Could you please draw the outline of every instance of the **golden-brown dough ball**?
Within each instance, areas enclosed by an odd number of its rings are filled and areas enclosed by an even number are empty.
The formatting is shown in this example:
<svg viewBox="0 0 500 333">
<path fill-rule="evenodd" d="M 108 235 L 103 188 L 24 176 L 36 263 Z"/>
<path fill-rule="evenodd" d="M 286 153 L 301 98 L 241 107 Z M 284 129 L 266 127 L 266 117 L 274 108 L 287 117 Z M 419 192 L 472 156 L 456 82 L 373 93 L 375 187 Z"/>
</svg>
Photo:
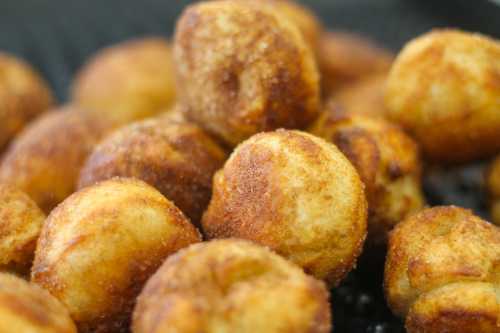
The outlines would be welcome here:
<svg viewBox="0 0 500 333">
<path fill-rule="evenodd" d="M 78 333 L 75 325 L 71 319 L 68 312 L 61 303 L 47 292 L 38 286 L 30 283 L 16 276 L 4 273 L 0 273 L 0 332 L 37 333 Z"/>
<path fill-rule="evenodd" d="M 368 224 L 369 233 L 368 242 L 375 244 L 385 243 L 389 231 L 406 216 L 422 209 L 424 204 L 424 200 L 421 185 L 421 164 L 417 144 L 398 127 L 382 119 L 361 115 L 350 115 L 340 111 L 331 110 L 323 113 L 312 127 L 311 132 L 336 145 L 346 156 L 357 170 L 364 184 L 369 207 Z"/>
<path fill-rule="evenodd" d="M 210 200 L 213 174 L 222 167 L 226 157 L 225 151 L 205 133 L 202 129 L 195 125 L 187 122 L 178 122 L 163 118 L 151 119 L 133 124 L 120 129 L 101 142 L 89 157 L 80 174 L 79 188 L 117 176 L 138 178 L 155 187 L 185 213 L 194 223 L 199 224 L 200 219 Z"/>
<path fill-rule="evenodd" d="M 176 99 L 175 83 L 171 49 L 168 40 L 158 37 L 146 38 L 128 41 L 107 48 L 99 52 L 81 69 L 74 82 L 72 92 L 73 101 L 99 116 L 118 123 L 123 124 L 157 115 L 163 110 L 173 105 Z"/>
<path fill-rule="evenodd" d="M 0 52 L 0 151 L 26 124 L 38 115 L 50 108 L 53 102 L 53 96 L 47 82 L 28 64 L 23 61 L 5 53 Z"/>
<path fill-rule="evenodd" d="M 151 278 L 140 295 L 134 312 L 132 328 L 133 333 L 155 333 L 166 332 L 191 333 L 201 332 L 276 333 L 280 332 L 297 333 L 328 333 L 331 328 L 331 318 L 327 291 L 323 283 L 307 275 L 298 267 L 265 248 L 244 240 L 228 239 L 196 244 L 182 250 L 168 259 Z"/>
<path fill-rule="evenodd" d="M 500 225 L 500 156 L 493 161 L 491 166 L 488 171 L 486 182 L 487 188 L 489 192 L 491 204 L 491 213 L 492 219 L 495 224 Z"/>
<path fill-rule="evenodd" d="M 325 109 L 334 109 L 340 106 L 347 114 L 357 114 L 383 118 L 387 117 L 387 110 L 384 99 L 385 88 L 385 84 L 387 77 L 387 73 L 380 73 L 366 76 L 352 83 L 345 85 L 327 99 L 325 105 Z"/>
<path fill-rule="evenodd" d="M 10 271 L 25 274 L 30 270 L 37 240 L 43 223 L 45 219 L 45 215 L 31 199 L 24 193 L 8 185 L 0 184 L 0 271 Z"/>
<path fill-rule="evenodd" d="M 257 134 L 238 146 L 221 170 L 215 174 L 212 200 L 202 219 L 203 230 L 209 238 L 228 238 L 232 237 L 248 239 L 269 247 L 301 267 L 314 276 L 335 285 L 352 269 L 362 249 L 366 234 L 367 205 L 362 183 L 354 167 L 336 147 L 320 138 L 298 131 L 278 130 L 274 132 Z"/>
<path fill-rule="evenodd" d="M 177 24 L 174 47 L 174 56 L 177 63 L 176 70 L 181 99 L 187 106 L 187 117 L 233 146 L 258 132 L 280 128 L 304 128 L 315 118 L 319 105 L 319 76 L 312 50 L 308 47 L 296 26 L 289 20 L 282 18 L 267 6 L 261 6 L 244 1 L 228 1 L 220 0 L 195 4 L 187 8 Z"/>
<path fill-rule="evenodd" d="M 74 191 L 80 170 L 84 163 L 86 158 L 100 139 L 110 130 L 111 126 L 102 120 L 89 115 L 77 108 L 69 106 L 54 110 L 43 115 L 31 123 L 12 143 L 6 152 L 0 164 L 0 181 L 18 188 L 27 194 L 47 213 Z"/>
<path fill-rule="evenodd" d="M 136 298 L 145 282 L 155 271 L 167 256 L 188 245 L 200 241 L 199 233 L 178 208 L 153 188 L 141 181 L 132 179 L 113 179 L 86 188 L 72 195 L 61 204 L 50 214 L 43 227 L 37 246 L 32 273 L 32 280 L 47 290 L 65 305 L 82 333 L 89 332 L 111 333 L 128 332 L 130 317 Z"/>
<path fill-rule="evenodd" d="M 388 115 L 415 136 L 420 143 L 425 154 L 434 161 L 450 163 L 465 162 L 490 155 L 500 151 L 500 42 L 481 35 L 453 30 L 435 30 L 413 40 L 407 44 L 398 56 L 390 72 L 386 87 L 386 104 L 388 108 Z"/>
<path fill-rule="evenodd" d="M 496 295 L 499 287 L 500 257 L 500 229 L 476 216 L 469 210 L 451 206 L 427 209 L 409 217 L 401 223 L 397 225 L 390 236 L 385 275 L 386 298 L 394 313 L 406 318 L 408 332 L 464 332 L 468 333 L 479 332 L 498 332 L 498 316 L 500 309 L 500 301 Z"/>
<path fill-rule="evenodd" d="M 370 40 L 361 36 L 350 33 L 338 31 L 331 31 L 323 34 L 320 40 L 318 52 L 318 62 L 321 73 L 322 85 L 323 93 L 327 96 L 340 87 L 366 76 L 378 73 L 385 73 L 390 69 L 393 59 L 393 54 Z"/>
</svg>

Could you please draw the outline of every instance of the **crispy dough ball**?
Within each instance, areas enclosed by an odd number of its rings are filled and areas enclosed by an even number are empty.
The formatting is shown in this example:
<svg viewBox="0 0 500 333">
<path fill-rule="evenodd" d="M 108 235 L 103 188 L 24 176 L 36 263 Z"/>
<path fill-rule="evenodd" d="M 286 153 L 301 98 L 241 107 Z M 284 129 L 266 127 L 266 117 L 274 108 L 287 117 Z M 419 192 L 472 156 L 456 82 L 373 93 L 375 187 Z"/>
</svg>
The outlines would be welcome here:
<svg viewBox="0 0 500 333">
<path fill-rule="evenodd" d="M 423 208 L 424 200 L 421 188 L 421 166 L 417 144 L 398 127 L 382 119 L 361 115 L 352 115 L 346 114 L 341 111 L 326 111 L 318 119 L 312 128 L 311 132 L 336 145 L 346 156 L 357 170 L 364 184 L 369 208 L 368 224 L 369 234 L 369 242 L 375 244 L 385 243 L 389 231 L 406 216 Z"/>
<path fill-rule="evenodd" d="M 426 34 L 408 43 L 399 55 L 392 68 L 386 85 L 386 101 L 389 116 L 399 123 L 415 136 L 430 159 L 440 162 L 464 162 L 487 156 L 500 150 L 500 42 L 481 35 L 452 30 L 437 30 Z"/>
<path fill-rule="evenodd" d="M 0 271 L 11 271 L 25 274 L 30 269 L 34 253 L 37 240 L 43 223 L 45 219 L 45 215 L 31 199 L 24 193 L 8 185 L 0 184 Z"/>
<path fill-rule="evenodd" d="M 302 128 L 308 125 L 316 116 L 319 104 L 319 77 L 313 53 L 307 45 L 296 26 L 288 20 L 282 18 L 267 6 L 262 6 L 243 1 L 221 1 L 200 2 L 187 8 L 178 22 L 175 35 L 174 52 L 179 89 L 183 101 L 187 106 L 187 117 L 231 145 L 235 145 L 256 133 L 281 127 L 290 128 Z"/>
<path fill-rule="evenodd" d="M 377 73 L 385 73 L 389 70 L 393 60 L 393 56 L 391 52 L 379 46 L 374 42 L 359 35 L 338 31 L 332 31 L 323 34 L 320 40 L 318 52 L 318 63 L 322 76 L 322 81 L 323 93 L 327 95 L 341 86 L 359 79 L 365 76 Z"/>
<path fill-rule="evenodd" d="M 41 78 L 39 74 L 27 63 L 10 55 L 0 52 L 0 150 L 30 121 L 35 117 L 49 108 L 53 102 L 53 96 L 47 82 Z"/>
<path fill-rule="evenodd" d="M 77 330 L 67 311 L 61 303 L 47 292 L 36 285 L 10 274 L 0 273 L 0 332 L 33 333 L 77 333 Z"/>
<path fill-rule="evenodd" d="M 498 332 L 498 322 L 500 311 L 500 301 L 496 295 L 499 287 L 500 257 L 500 229 L 484 221 L 467 210 L 451 206 L 427 209 L 408 218 L 396 226 L 390 237 L 385 276 L 386 298 L 393 311 L 402 317 L 406 316 L 408 332 L 466 332 L 470 333 L 483 332 Z"/>
<path fill-rule="evenodd" d="M 159 114 L 163 110 L 174 104 L 176 98 L 175 83 L 171 50 L 168 40 L 156 37 L 128 41 L 105 49 L 95 55 L 90 62 L 83 67 L 77 76 L 73 85 L 72 95 L 75 102 L 95 114 L 120 124 L 124 124 Z"/>
<path fill-rule="evenodd" d="M 233 153 L 222 169 L 215 174 L 212 200 L 202 219 L 204 232 L 211 238 L 227 238 L 232 237 L 248 239 L 269 247 L 301 267 L 314 276 L 335 285 L 352 269 L 362 249 L 366 233 L 366 221 L 367 209 L 363 185 L 354 167 L 334 145 L 312 135 L 297 131 L 278 130 L 274 132 L 257 134 L 240 145 Z"/>
<path fill-rule="evenodd" d="M 382 73 L 378 74 L 375 74 L 364 77 L 350 84 L 344 86 L 326 100 L 325 107 L 327 109 L 335 109 L 340 106 L 343 110 L 349 114 L 367 115 L 373 117 L 385 118 L 387 113 L 384 100 L 385 83 L 387 78 L 387 73 Z"/>
<path fill-rule="evenodd" d="M 187 122 L 176 122 L 170 119 L 159 118 L 142 121 L 122 128 L 101 142 L 90 156 L 81 171 L 79 184 L 80 188 L 115 176 L 132 177 L 143 180 L 158 189 L 162 194 L 175 203 L 194 223 L 199 224 L 202 215 L 210 200 L 213 174 L 222 167 L 227 155 L 202 129 L 195 125 Z"/>
<path fill-rule="evenodd" d="M 13 185 L 26 193 L 47 213 L 74 191 L 80 170 L 84 163 L 86 158 L 103 135 L 109 131 L 110 125 L 99 119 L 95 118 L 76 108 L 70 106 L 52 111 L 42 116 L 33 122 L 13 141 L 0 164 L 0 181 Z"/>
<path fill-rule="evenodd" d="M 200 235 L 178 208 L 154 189 L 142 181 L 131 179 L 113 179 L 81 190 L 68 198 L 51 213 L 44 225 L 37 246 L 32 273 L 32 280 L 47 290 L 64 304 L 79 327 L 80 332 L 127 332 L 130 317 L 136 298 L 145 282 L 155 271 L 166 257 L 187 245 L 200 241 Z"/>
<path fill-rule="evenodd" d="M 331 328 L 331 318 L 327 291 L 323 283 L 308 276 L 299 268 L 267 249 L 243 240 L 227 239 L 197 244 L 180 251 L 168 259 L 148 282 L 140 295 L 134 312 L 132 329 L 133 333 L 155 333 L 166 332 L 191 333 L 204 332 L 209 333 L 226 332 L 251 333 L 255 332 L 264 333 L 284 332 L 293 333 L 328 333 Z"/>
<path fill-rule="evenodd" d="M 494 224 L 500 225 L 500 157 L 496 158 L 488 171 L 486 182 L 490 196 L 491 204 L 491 213 Z"/>
</svg>

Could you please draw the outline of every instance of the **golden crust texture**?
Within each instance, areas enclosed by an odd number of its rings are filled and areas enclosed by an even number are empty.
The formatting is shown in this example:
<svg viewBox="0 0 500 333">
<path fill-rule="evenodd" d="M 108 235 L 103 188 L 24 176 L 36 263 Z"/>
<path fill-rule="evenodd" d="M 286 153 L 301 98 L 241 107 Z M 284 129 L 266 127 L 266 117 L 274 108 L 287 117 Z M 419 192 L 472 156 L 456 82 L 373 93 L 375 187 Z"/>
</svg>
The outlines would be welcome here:
<svg viewBox="0 0 500 333">
<path fill-rule="evenodd" d="M 385 243 L 389 231 L 406 216 L 422 209 L 424 205 L 424 200 L 421 188 L 421 165 L 417 144 L 398 127 L 382 119 L 361 115 L 350 115 L 338 110 L 329 110 L 322 114 L 311 129 L 311 132 L 336 145 L 346 156 L 357 170 L 364 184 L 369 207 L 368 226 L 369 231 L 368 242 L 375 244 Z"/>
<path fill-rule="evenodd" d="M 406 324 L 409 332 L 463 332 L 467 333 L 484 332 L 500 332 L 500 301 L 498 297 L 500 269 L 500 229 L 482 220 L 471 212 L 461 208 L 451 206 L 428 209 L 409 217 L 395 228 L 390 237 L 385 276 L 386 298 L 393 311 L 402 317 L 406 316 Z"/>
<path fill-rule="evenodd" d="M 158 37 L 146 38 L 128 41 L 105 49 L 94 56 L 81 70 L 78 74 L 73 85 L 72 95 L 75 102 L 91 112 L 119 124 L 124 124 L 159 114 L 163 110 L 173 105 L 176 99 L 175 81 L 173 67 L 171 48 L 168 40 Z"/>
<path fill-rule="evenodd" d="M 176 63 L 177 80 L 182 101 L 188 106 L 187 117 L 233 146 L 258 132 L 280 128 L 304 128 L 315 118 L 319 105 L 319 77 L 313 53 L 304 40 L 299 30 L 290 20 L 284 19 L 266 6 L 261 6 L 244 1 L 226 1 L 222 0 L 199 3 L 188 7 L 183 14 L 177 24 L 174 47 L 174 56 Z"/>
<path fill-rule="evenodd" d="M 36 285 L 32 284 L 10 274 L 0 273 L 0 332 L 39 333 L 77 333 L 77 330 L 67 311 L 61 303 L 47 292 Z"/>
<path fill-rule="evenodd" d="M 177 122 L 167 116 L 159 118 L 147 120 L 124 127 L 108 137 L 98 145 L 87 161 L 81 172 L 79 184 L 79 188 L 107 179 L 117 176 L 138 178 L 153 186 L 169 199 L 173 201 L 195 224 L 199 224 L 202 215 L 210 200 L 213 174 L 222 167 L 227 155 L 202 129 L 195 125 L 187 122 Z"/>
<path fill-rule="evenodd" d="M 500 42 L 481 35 L 453 30 L 435 30 L 409 42 L 398 56 L 390 72 L 386 88 L 386 102 L 389 116 L 404 127 L 417 138 L 428 158 L 439 162 L 454 163 L 465 162 L 490 155 L 500 150 L 500 73 Z"/>
<path fill-rule="evenodd" d="M 69 106 L 49 112 L 33 122 L 13 141 L 0 164 L 0 181 L 13 185 L 26 193 L 47 213 L 74 191 L 80 170 L 84 163 L 86 158 L 100 139 L 110 130 L 111 126 L 101 120 L 86 114 L 79 109 Z"/>
<path fill-rule="evenodd" d="M 149 333 L 172 332 L 192 333 L 203 332 L 209 333 L 224 332 L 253 333 L 328 333 L 331 328 L 331 317 L 328 299 L 328 292 L 323 283 L 308 276 L 299 268 L 265 248 L 243 240 L 227 239 L 197 244 L 180 251 L 168 259 L 147 283 L 139 298 L 134 312 L 132 329 L 133 333 Z"/>
<path fill-rule="evenodd" d="M 37 246 L 32 273 L 32 280 L 47 290 L 64 304 L 77 324 L 80 332 L 112 333 L 127 332 L 131 314 L 136 298 L 145 282 L 155 271 L 166 257 L 183 247 L 201 240 L 199 233 L 178 208 L 153 188 L 140 180 L 116 178 L 84 189 L 70 196 L 51 213 L 43 227 Z"/>
<path fill-rule="evenodd" d="M 362 249 L 366 234 L 366 200 L 361 180 L 353 166 L 336 147 L 317 137 L 299 131 L 280 130 L 258 134 L 241 144 L 233 153 L 222 170 L 217 172 L 214 179 L 212 200 L 202 219 L 203 230 L 209 238 L 228 238 L 232 237 L 248 239 L 269 247 L 301 267 L 314 276 L 335 285 L 352 269 Z"/>
<path fill-rule="evenodd" d="M 53 102 L 53 96 L 47 82 L 28 64 L 21 60 L 7 54 L 0 52 L 0 150 L 31 120 L 41 113 L 49 109 Z"/>
<path fill-rule="evenodd" d="M 389 51 L 377 45 L 372 41 L 363 37 L 354 34 L 338 31 L 331 31 L 323 34 L 320 39 L 318 54 L 318 63 L 322 77 L 322 87 L 324 95 L 328 95 L 340 87 L 366 76 L 378 73 L 385 73 L 390 69 L 393 59 L 393 54 Z"/>
<path fill-rule="evenodd" d="M 43 223 L 45 219 L 45 215 L 31 199 L 24 193 L 8 185 L 0 184 L 0 271 L 10 271 L 25 274 L 30 270 L 37 240 Z"/>
<path fill-rule="evenodd" d="M 489 192 L 491 207 L 491 213 L 492 219 L 495 224 L 500 225 L 500 156 L 493 161 L 491 166 L 488 171 L 486 179 L 486 184 Z"/>
</svg>

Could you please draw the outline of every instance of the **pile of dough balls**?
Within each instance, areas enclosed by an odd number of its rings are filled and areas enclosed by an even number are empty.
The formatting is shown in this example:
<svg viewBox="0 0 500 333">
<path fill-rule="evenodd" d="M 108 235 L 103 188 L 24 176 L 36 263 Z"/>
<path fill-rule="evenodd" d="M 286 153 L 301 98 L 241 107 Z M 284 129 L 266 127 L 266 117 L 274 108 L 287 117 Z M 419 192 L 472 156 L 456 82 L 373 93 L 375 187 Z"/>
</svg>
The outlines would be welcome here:
<svg viewBox="0 0 500 333">
<path fill-rule="evenodd" d="M 387 253 L 384 278 L 387 303 L 394 314 L 404 319 L 409 333 L 500 333 L 500 230 L 468 210 L 453 206 L 427 207 L 422 184 L 428 170 L 495 158 L 484 178 L 493 222 L 500 225 L 500 42 L 490 37 L 458 30 L 433 30 L 409 42 L 397 56 L 374 41 L 347 31 L 327 30 L 311 10 L 291 0 L 215 0 L 194 2 L 180 14 L 172 39 L 151 36 L 125 41 L 99 51 L 76 73 L 67 103 L 58 106 L 47 83 L 24 61 L 0 51 L 0 331 L 44 333 L 221 333 L 330 333 L 334 325 L 329 289 L 338 287 L 355 267 L 364 251 Z"/>
</svg>

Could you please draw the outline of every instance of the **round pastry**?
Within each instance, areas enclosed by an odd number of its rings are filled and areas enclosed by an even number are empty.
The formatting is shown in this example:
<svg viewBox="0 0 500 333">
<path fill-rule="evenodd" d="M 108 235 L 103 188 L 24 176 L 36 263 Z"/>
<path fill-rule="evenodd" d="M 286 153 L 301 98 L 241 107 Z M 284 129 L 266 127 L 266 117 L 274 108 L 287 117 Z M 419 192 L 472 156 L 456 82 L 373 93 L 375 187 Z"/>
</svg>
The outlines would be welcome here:
<svg viewBox="0 0 500 333">
<path fill-rule="evenodd" d="M 289 20 L 285 19 L 267 6 L 261 6 L 245 1 L 234 1 L 220 0 L 198 3 L 188 7 L 178 21 L 175 35 L 174 52 L 180 97 L 187 106 L 187 117 L 231 145 L 235 145 L 256 133 L 277 128 L 304 128 L 315 118 L 319 105 L 319 76 L 312 50 L 307 45 L 298 28 Z"/>
<path fill-rule="evenodd" d="M 0 271 L 10 271 L 19 273 L 24 275 L 28 272 L 31 266 L 37 240 L 43 223 L 45 219 L 45 215 L 31 199 L 24 193 L 8 185 L 0 184 Z"/>
<path fill-rule="evenodd" d="M 75 102 L 99 117 L 110 120 L 119 124 L 124 124 L 159 114 L 163 110 L 171 106 L 176 101 L 176 96 L 171 49 L 168 40 L 158 37 L 146 38 L 128 41 L 105 49 L 96 54 L 79 72 L 73 85 L 72 95 Z"/>
<path fill-rule="evenodd" d="M 124 177 L 133 177 L 144 181 L 153 186 L 169 199 L 173 201 L 194 223 L 199 224 L 200 219 L 210 200 L 213 174 L 221 168 L 226 158 L 226 153 L 202 129 L 195 125 L 187 122 L 176 122 L 167 116 L 159 118 L 147 120 L 129 125 L 118 130 L 98 145 L 87 161 L 81 172 L 79 184 L 79 188 L 107 179 L 117 176 Z"/>
<path fill-rule="evenodd" d="M 153 188 L 141 181 L 132 179 L 113 179 L 86 188 L 72 195 L 61 204 L 50 214 L 43 227 L 37 246 L 31 280 L 46 289 L 66 306 L 81 332 L 117 333 L 128 332 L 130 317 L 136 298 L 145 282 L 156 270 L 167 256 L 186 246 L 201 240 L 198 232 L 177 207 Z"/>
<path fill-rule="evenodd" d="M 368 226 L 369 232 L 368 241 L 373 244 L 385 243 L 389 231 L 406 216 L 422 209 L 424 205 L 424 200 L 421 185 L 421 164 L 417 144 L 398 127 L 382 119 L 356 114 L 345 113 L 339 110 L 328 110 L 321 115 L 312 128 L 311 132 L 336 145 L 352 163 L 357 170 L 364 184 L 369 207 Z"/>
<path fill-rule="evenodd" d="M 420 143 L 424 152 L 428 158 L 438 162 L 451 163 L 465 162 L 488 156 L 500 151 L 500 65 L 500 42 L 481 35 L 453 30 L 435 30 L 408 43 L 398 56 L 390 72 L 386 87 L 386 102 L 389 116 L 408 130 Z"/>
<path fill-rule="evenodd" d="M 299 268 L 267 249 L 243 240 L 227 239 L 193 245 L 168 258 L 156 273 L 150 279 L 141 293 L 134 311 L 132 329 L 133 333 L 156 333 L 169 331 L 181 333 L 207 332 L 272 333 L 286 332 L 293 333 L 327 333 L 331 331 L 331 318 L 327 291 L 323 283 L 308 276 Z"/>
<path fill-rule="evenodd" d="M 50 108 L 53 102 L 53 96 L 47 82 L 28 64 L 23 61 L 0 51 L 0 150 L 30 121 L 38 115 Z"/>
<path fill-rule="evenodd" d="M 452 206 L 428 209 L 411 216 L 396 226 L 390 237 L 385 276 L 386 297 L 394 313 L 406 318 L 407 332 L 427 332 L 431 333 L 448 332 L 474 333 L 479 332 L 498 332 L 498 323 L 500 311 L 500 301 L 497 296 L 497 291 L 500 286 L 498 278 L 500 255 L 500 229 L 474 215 L 468 210 Z"/>
<path fill-rule="evenodd" d="M 47 213 L 74 191 L 80 170 L 86 158 L 100 139 L 110 130 L 111 126 L 101 120 L 88 115 L 79 109 L 71 106 L 48 112 L 30 124 L 12 143 L 6 152 L 0 164 L 0 181 L 11 185 L 25 192 Z"/>
<path fill-rule="evenodd" d="M 23 332 L 50 333 L 77 333 L 77 330 L 67 311 L 61 303 L 46 291 L 39 287 L 13 275 L 0 273 L 0 332 Z"/>
<path fill-rule="evenodd" d="M 280 130 L 273 132 L 257 134 L 240 145 L 233 153 L 224 166 L 214 177 L 213 194 L 210 204 L 202 219 L 203 230 L 209 238 L 228 238 L 232 237 L 248 239 L 269 247 L 303 268 L 306 272 L 335 286 L 352 268 L 361 251 L 366 235 L 366 225 L 367 205 L 362 183 L 354 167 L 335 146 L 315 136 L 298 131 Z"/>
</svg>

